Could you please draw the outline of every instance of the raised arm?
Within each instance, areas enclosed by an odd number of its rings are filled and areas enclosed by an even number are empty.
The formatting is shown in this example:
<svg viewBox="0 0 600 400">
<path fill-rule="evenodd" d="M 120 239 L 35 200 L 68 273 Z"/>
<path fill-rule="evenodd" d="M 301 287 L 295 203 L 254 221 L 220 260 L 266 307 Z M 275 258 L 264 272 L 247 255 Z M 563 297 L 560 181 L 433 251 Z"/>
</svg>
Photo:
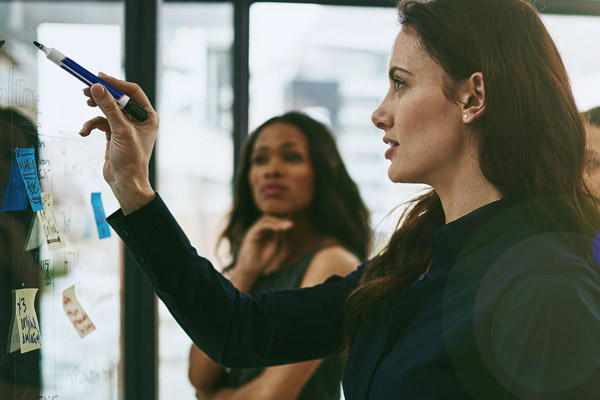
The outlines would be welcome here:
<svg viewBox="0 0 600 400">
<path fill-rule="evenodd" d="M 214 360 L 221 365 L 250 367 L 273 365 L 321 358 L 339 352 L 342 346 L 343 334 L 343 312 L 345 299 L 357 283 L 360 271 L 345 278 L 333 277 L 324 284 L 311 288 L 271 293 L 254 298 L 240 292 L 212 266 L 210 262 L 198 255 L 160 197 L 156 195 L 148 181 L 148 164 L 158 128 L 158 118 L 145 95 L 137 85 L 102 75 L 104 79 L 128 95 L 149 111 L 149 118 L 141 123 L 123 113 L 103 87 L 94 84 L 90 90 L 90 105 L 98 105 L 106 117 L 95 118 L 85 123 L 81 133 L 85 137 L 95 128 L 105 131 L 107 138 L 106 156 L 103 173 L 123 209 L 107 219 L 133 255 L 160 297 L 182 327 L 197 345 Z"/>
</svg>

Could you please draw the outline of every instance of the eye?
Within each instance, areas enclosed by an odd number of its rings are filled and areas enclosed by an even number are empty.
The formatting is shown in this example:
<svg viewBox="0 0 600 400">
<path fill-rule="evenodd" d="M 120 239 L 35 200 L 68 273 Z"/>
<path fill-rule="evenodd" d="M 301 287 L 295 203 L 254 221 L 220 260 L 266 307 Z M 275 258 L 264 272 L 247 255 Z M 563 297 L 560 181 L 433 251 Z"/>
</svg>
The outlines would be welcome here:
<svg viewBox="0 0 600 400">
<path fill-rule="evenodd" d="M 600 167 L 600 160 L 599 160 L 595 158 L 589 158 L 587 159 L 586 160 L 586 168 L 593 170 L 594 170 Z"/>
<path fill-rule="evenodd" d="M 398 79 L 394 79 L 393 81 L 395 90 L 397 91 L 404 87 L 405 87 L 405 83 L 402 80 Z"/>
<path fill-rule="evenodd" d="M 283 157 L 284 161 L 289 162 L 293 162 L 293 163 L 302 161 L 303 159 L 303 157 L 298 153 L 287 153 L 283 155 Z"/>
<path fill-rule="evenodd" d="M 257 155 L 252 158 L 252 164 L 255 165 L 263 165 L 267 163 L 268 161 L 268 160 L 267 156 L 263 155 Z"/>
</svg>

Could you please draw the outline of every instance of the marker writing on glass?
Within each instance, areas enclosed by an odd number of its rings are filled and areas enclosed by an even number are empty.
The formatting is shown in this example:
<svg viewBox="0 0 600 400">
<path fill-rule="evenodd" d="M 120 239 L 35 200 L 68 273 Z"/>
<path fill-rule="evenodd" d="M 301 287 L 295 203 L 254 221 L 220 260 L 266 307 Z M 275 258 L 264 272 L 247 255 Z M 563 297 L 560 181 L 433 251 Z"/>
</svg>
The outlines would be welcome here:
<svg viewBox="0 0 600 400">
<path fill-rule="evenodd" d="M 105 81 L 90 72 L 54 48 L 49 48 L 34 40 L 33 44 L 46 54 L 47 58 L 77 78 L 89 87 L 96 83 L 101 83 L 116 100 L 119 107 L 140 121 L 145 121 L 148 116 L 148 112 L 128 96 L 121 92 Z"/>
</svg>

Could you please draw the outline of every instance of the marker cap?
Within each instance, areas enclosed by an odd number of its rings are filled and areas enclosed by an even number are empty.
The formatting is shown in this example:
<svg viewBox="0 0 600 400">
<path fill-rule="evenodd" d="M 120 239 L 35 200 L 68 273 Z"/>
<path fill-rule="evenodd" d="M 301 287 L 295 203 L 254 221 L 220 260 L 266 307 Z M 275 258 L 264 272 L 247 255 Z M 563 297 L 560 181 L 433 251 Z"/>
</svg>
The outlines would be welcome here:
<svg viewBox="0 0 600 400">
<path fill-rule="evenodd" d="M 124 112 L 125 111 L 141 122 L 145 121 L 148 117 L 149 115 L 147 111 L 134 101 L 131 98 L 123 108 Z"/>
</svg>

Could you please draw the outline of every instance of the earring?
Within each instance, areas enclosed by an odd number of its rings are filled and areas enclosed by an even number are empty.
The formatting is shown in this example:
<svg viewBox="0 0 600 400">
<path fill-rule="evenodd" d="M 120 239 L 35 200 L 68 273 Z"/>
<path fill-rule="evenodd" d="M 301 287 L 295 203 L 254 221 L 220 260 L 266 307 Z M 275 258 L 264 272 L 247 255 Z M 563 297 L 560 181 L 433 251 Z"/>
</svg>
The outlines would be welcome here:
<svg viewBox="0 0 600 400">
<path fill-rule="evenodd" d="M 467 119 L 468 117 L 468 115 L 466 114 L 464 114 L 464 119 Z"/>
</svg>

